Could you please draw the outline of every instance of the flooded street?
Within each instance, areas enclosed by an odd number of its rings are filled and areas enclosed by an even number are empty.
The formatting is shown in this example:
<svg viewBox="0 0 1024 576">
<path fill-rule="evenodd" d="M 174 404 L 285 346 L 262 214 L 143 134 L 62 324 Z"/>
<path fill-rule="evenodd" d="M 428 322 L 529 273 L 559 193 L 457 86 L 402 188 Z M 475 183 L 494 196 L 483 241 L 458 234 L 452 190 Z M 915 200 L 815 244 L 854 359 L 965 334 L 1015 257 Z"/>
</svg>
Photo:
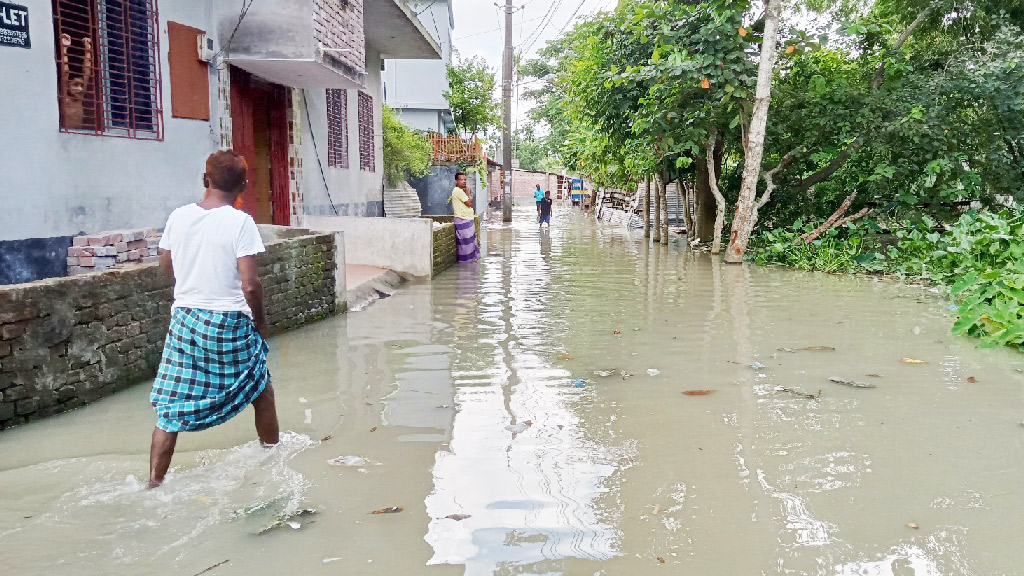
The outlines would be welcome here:
<svg viewBox="0 0 1024 576">
<path fill-rule="evenodd" d="M 694 574 L 716 576 L 795 574 L 897 576 L 1024 574 L 1019 484 L 1024 472 L 1024 356 L 1006 349 L 980 350 L 972 340 L 952 336 L 950 303 L 924 289 L 884 281 L 721 264 L 707 255 L 687 252 L 681 242 L 649 248 L 640 235 L 562 210 L 549 231 L 538 232 L 529 208 L 517 210 L 515 224 L 487 223 L 481 264 L 450 269 L 430 282 L 412 283 L 369 307 L 272 338 L 270 359 L 284 439 L 280 446 L 264 451 L 254 440 L 251 409 L 225 426 L 181 436 L 167 484 L 154 491 L 143 490 L 153 418 L 146 383 L 83 409 L 0 433 L 0 562 L 6 575 L 194 575 L 216 565 L 207 575 L 350 574 Z M 873 386 L 857 387 L 829 381 L 830 377 Z M 400 506 L 400 513 L 370 514 Z"/>
</svg>

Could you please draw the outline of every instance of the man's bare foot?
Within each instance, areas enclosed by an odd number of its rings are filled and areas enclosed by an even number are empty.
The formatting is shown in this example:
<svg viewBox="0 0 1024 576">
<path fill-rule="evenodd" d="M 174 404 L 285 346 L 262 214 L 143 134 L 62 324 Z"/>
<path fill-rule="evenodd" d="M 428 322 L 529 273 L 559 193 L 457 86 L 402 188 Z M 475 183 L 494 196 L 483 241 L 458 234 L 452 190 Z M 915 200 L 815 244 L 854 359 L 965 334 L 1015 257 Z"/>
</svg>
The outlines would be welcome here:
<svg viewBox="0 0 1024 576">
<path fill-rule="evenodd" d="M 153 489 L 158 487 L 162 484 L 163 480 L 156 480 L 150 479 L 148 483 L 147 489 Z"/>
</svg>

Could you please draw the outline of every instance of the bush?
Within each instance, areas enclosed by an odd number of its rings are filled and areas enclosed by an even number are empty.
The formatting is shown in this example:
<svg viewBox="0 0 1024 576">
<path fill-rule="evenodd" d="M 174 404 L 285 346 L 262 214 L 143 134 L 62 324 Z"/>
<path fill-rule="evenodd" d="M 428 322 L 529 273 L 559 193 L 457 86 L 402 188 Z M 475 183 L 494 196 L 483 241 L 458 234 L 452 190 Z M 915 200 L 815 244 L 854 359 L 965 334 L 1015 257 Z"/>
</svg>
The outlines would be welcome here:
<svg viewBox="0 0 1024 576">
<path fill-rule="evenodd" d="M 385 105 L 383 109 L 382 121 L 383 129 L 383 158 L 385 178 L 389 187 L 394 187 L 407 178 L 425 175 L 429 170 L 433 150 L 429 141 L 419 133 L 402 124 L 397 113 L 391 108 Z"/>
</svg>

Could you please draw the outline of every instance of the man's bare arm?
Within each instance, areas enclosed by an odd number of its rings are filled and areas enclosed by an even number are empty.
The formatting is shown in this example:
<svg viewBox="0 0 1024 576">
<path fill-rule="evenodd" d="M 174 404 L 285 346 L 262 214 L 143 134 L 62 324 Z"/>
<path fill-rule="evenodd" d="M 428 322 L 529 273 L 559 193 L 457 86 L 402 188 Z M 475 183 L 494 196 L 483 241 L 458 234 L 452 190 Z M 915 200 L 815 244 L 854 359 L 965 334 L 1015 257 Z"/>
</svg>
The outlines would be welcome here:
<svg viewBox="0 0 1024 576">
<path fill-rule="evenodd" d="M 169 276 L 174 277 L 173 264 L 172 265 L 171 251 L 163 249 L 158 249 L 159 263 L 160 268 Z"/>
<path fill-rule="evenodd" d="M 264 307 L 264 296 L 262 284 L 259 275 L 255 256 L 245 256 L 237 259 L 237 265 L 241 280 L 243 294 L 252 312 L 257 331 L 265 338 L 269 337 L 270 333 Z"/>
</svg>

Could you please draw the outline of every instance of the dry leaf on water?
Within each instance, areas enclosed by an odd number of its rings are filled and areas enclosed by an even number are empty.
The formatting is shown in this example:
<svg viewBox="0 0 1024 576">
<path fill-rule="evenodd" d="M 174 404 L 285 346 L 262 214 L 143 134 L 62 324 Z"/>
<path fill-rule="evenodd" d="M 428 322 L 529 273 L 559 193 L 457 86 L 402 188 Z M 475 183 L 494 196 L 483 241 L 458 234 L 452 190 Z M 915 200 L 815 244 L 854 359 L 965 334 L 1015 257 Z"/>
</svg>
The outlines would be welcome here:
<svg viewBox="0 0 1024 576">
<path fill-rule="evenodd" d="M 373 426 L 370 430 L 371 433 L 376 431 L 377 429 L 376 425 L 374 428 Z"/>
<path fill-rule="evenodd" d="M 654 512 L 653 510 L 653 515 L 658 515 L 660 511 L 660 503 L 659 505 L 655 505 Z"/>
<path fill-rule="evenodd" d="M 660 563 L 665 563 L 665 559 L 664 558 L 659 556 L 657 559 Z"/>
<path fill-rule="evenodd" d="M 967 382 L 970 383 L 977 383 L 978 379 L 975 377 L 972 376 L 967 378 Z"/>
<path fill-rule="evenodd" d="M 908 522 L 906 525 L 909 527 L 913 529 L 919 529 L 919 525 L 916 523 L 912 522 Z"/>
<path fill-rule="evenodd" d="M 808 347 L 801 348 L 801 350 L 810 351 L 835 351 L 836 349 L 830 346 L 806 346 Z"/>
<path fill-rule="evenodd" d="M 400 506 L 385 508 L 373 511 L 369 514 L 389 514 L 402 512 L 404 509 L 404 507 Z"/>
<path fill-rule="evenodd" d="M 688 390 L 683 392 L 683 394 L 693 396 L 700 396 L 707 395 L 711 394 L 715 392 L 715 390 Z"/>
<path fill-rule="evenodd" d="M 913 364 L 923 364 L 928 363 L 925 361 L 908 357 L 905 357 L 900 360 L 904 363 Z"/>
<path fill-rule="evenodd" d="M 571 354 L 567 353 L 569 352 L 565 352 L 560 355 L 560 358 L 564 360 L 568 360 L 571 359 Z"/>
<path fill-rule="evenodd" d="M 459 521 L 470 518 L 471 516 L 472 515 L 464 514 L 452 514 L 447 516 L 444 518 L 451 519 L 457 521 Z"/>
<path fill-rule="evenodd" d="M 621 334 L 621 331 L 619 330 L 614 330 L 613 333 L 615 335 L 617 335 Z"/>
</svg>

